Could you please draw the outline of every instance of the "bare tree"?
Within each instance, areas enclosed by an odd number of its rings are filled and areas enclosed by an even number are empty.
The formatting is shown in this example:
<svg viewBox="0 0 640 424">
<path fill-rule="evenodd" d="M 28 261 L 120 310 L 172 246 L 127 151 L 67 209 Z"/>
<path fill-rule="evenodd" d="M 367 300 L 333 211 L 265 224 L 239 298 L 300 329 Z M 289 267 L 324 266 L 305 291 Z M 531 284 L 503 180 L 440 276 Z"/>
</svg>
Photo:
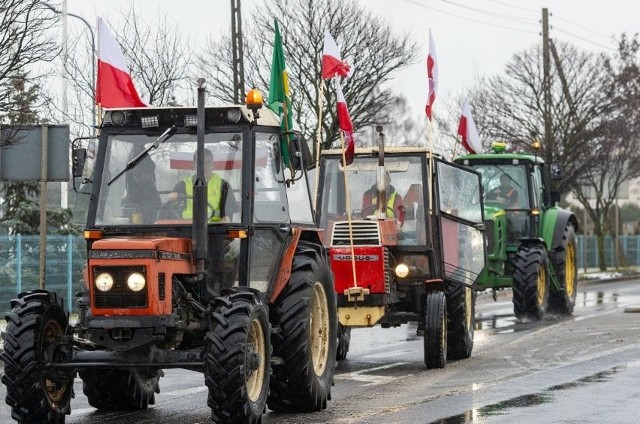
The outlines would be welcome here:
<svg viewBox="0 0 640 424">
<path fill-rule="evenodd" d="M 143 99 L 156 106 L 165 106 L 176 103 L 179 89 L 187 85 L 188 69 L 191 64 L 192 53 L 188 39 L 183 39 L 177 23 L 172 23 L 168 21 L 166 14 L 159 15 L 158 20 L 154 25 L 150 25 L 147 20 L 142 18 L 132 5 L 128 11 L 123 14 L 125 25 L 114 32 L 129 62 L 130 70 Z"/>
<path fill-rule="evenodd" d="M 0 6 L 0 123 L 7 123 L 11 116 L 19 115 L 21 104 L 13 101 L 16 84 L 23 86 L 37 86 L 43 75 L 36 74 L 35 65 L 53 60 L 57 52 L 56 44 L 52 39 L 52 33 L 51 29 L 55 24 L 55 18 L 44 8 L 39 4 L 40 0 L 4 0 Z M 14 137 L 8 136 L 0 140 L 0 147 L 6 147 L 17 141 Z"/>
<path fill-rule="evenodd" d="M 182 97 L 183 89 L 188 86 L 188 69 L 191 63 L 191 52 L 189 40 L 182 36 L 177 23 L 172 23 L 165 14 L 159 14 L 156 22 L 141 18 L 133 3 L 129 9 L 120 11 L 123 25 L 119 27 L 113 27 L 109 30 L 115 36 L 123 51 L 136 88 L 143 100 L 155 106 L 167 106 L 182 103 L 187 99 Z M 91 131 L 90 124 L 94 98 L 94 83 L 91 73 L 86 71 L 92 67 L 92 61 L 97 59 L 86 40 L 87 35 L 85 26 L 80 26 L 70 31 L 68 50 L 75 53 L 69 56 L 66 69 L 69 76 L 70 96 L 68 121 L 73 122 L 72 134 L 83 135 Z"/>
<path fill-rule="evenodd" d="M 552 132 L 550 145 L 544 145 L 544 104 L 542 54 L 540 46 L 518 53 L 506 66 L 504 75 L 482 78 L 472 96 L 476 112 L 474 117 L 478 126 L 489 139 L 506 141 L 516 149 L 531 151 L 531 145 L 535 140 L 543 143 L 541 155 L 562 163 L 565 168 L 565 178 L 558 188 L 563 192 L 567 192 L 574 187 L 587 169 L 600 158 L 602 151 L 593 144 L 601 130 L 603 120 L 613 109 L 612 95 L 613 84 L 608 57 L 578 50 L 570 44 L 558 43 L 562 68 L 566 77 L 571 100 L 568 100 L 555 66 L 552 73 L 551 102 Z"/>
<path fill-rule="evenodd" d="M 602 121 L 594 141 L 590 143 L 592 148 L 600 152 L 597 161 L 587 168 L 573 189 L 575 196 L 585 207 L 593 223 L 600 255 L 599 261 L 601 269 L 606 269 L 604 250 L 604 237 L 610 228 L 615 228 L 608 225 L 606 220 L 616 208 L 619 191 L 624 182 L 640 176 L 640 112 L 640 64 L 637 57 L 640 46 L 636 37 L 629 39 L 624 33 L 619 43 L 618 58 L 610 71 L 614 80 L 614 89 L 610 96 L 614 107 Z M 618 234 L 614 229 L 612 235 Z"/>
<path fill-rule="evenodd" d="M 307 136 L 315 136 L 317 130 L 319 105 L 322 105 L 323 147 L 327 147 L 338 138 L 338 131 L 334 91 L 332 82 L 326 90 L 327 101 L 323 103 L 320 85 L 321 81 L 321 62 L 325 29 L 331 33 L 341 50 L 342 58 L 356 68 L 354 74 L 343 82 L 343 90 L 355 130 L 361 130 L 378 123 L 381 111 L 387 106 L 395 102 L 397 97 L 386 85 L 396 71 L 407 66 L 415 59 L 416 45 L 408 36 L 395 36 L 384 21 L 354 1 L 324 0 L 277 0 L 268 8 L 260 9 L 247 19 L 243 31 L 245 80 L 249 87 L 257 87 L 264 91 L 268 90 L 274 35 L 274 19 L 278 20 L 284 44 L 286 65 L 289 71 L 294 116 Z M 233 74 L 231 44 L 229 35 L 216 40 L 210 39 L 206 51 L 198 56 L 197 67 L 200 74 L 206 76 L 213 97 L 226 102 L 233 102 Z"/>
<path fill-rule="evenodd" d="M 567 43 L 557 43 L 560 64 L 566 84 L 562 81 L 557 66 L 552 68 L 551 105 L 552 135 L 550 144 L 544 145 L 544 97 L 541 47 L 536 47 L 516 54 L 506 67 L 504 75 L 482 79 L 473 95 L 477 112 L 475 116 L 479 128 L 492 139 L 506 141 L 517 149 L 530 151 L 531 143 L 536 140 L 543 142 L 542 156 L 564 164 L 565 177 L 557 188 L 564 193 L 572 191 L 591 217 L 601 248 L 605 231 L 605 220 L 610 211 L 621 183 L 640 174 L 640 151 L 638 143 L 638 111 L 640 79 L 635 57 L 638 50 L 638 44 L 623 37 L 617 66 L 610 57 L 580 51 Z M 600 260 L 601 267 L 606 267 L 605 261 Z"/>
</svg>

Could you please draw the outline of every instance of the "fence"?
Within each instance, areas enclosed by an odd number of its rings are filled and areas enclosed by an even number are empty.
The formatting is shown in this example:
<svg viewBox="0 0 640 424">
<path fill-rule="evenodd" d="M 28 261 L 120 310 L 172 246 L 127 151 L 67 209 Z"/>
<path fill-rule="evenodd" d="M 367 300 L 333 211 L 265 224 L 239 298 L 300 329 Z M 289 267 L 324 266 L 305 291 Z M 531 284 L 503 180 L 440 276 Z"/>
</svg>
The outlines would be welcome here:
<svg viewBox="0 0 640 424">
<path fill-rule="evenodd" d="M 39 236 L 17 236 L 0 236 L 0 316 L 9 310 L 10 300 L 22 291 L 39 288 Z M 65 299 L 65 306 L 71 312 L 75 311 L 75 293 L 83 288 L 83 270 L 86 260 L 86 244 L 82 236 L 47 236 L 46 288 L 55 291 Z M 608 268 L 619 266 L 640 266 L 640 236 L 620 236 L 618 240 L 618 249 L 624 261 L 616 261 L 614 238 L 606 237 L 604 241 L 605 259 Z M 579 269 L 599 268 L 599 258 L 596 237 L 578 235 L 577 256 Z"/>
<path fill-rule="evenodd" d="M 39 235 L 29 236 L 0 236 L 0 312 L 3 316 L 10 308 L 10 301 L 20 292 L 39 288 L 39 253 L 40 239 Z M 64 300 L 65 306 L 70 312 L 74 312 L 75 304 L 75 293 L 82 288 L 83 268 L 86 261 L 86 242 L 81 236 L 65 235 L 59 236 L 49 235 L 46 241 L 46 289 L 57 292 Z"/>
</svg>

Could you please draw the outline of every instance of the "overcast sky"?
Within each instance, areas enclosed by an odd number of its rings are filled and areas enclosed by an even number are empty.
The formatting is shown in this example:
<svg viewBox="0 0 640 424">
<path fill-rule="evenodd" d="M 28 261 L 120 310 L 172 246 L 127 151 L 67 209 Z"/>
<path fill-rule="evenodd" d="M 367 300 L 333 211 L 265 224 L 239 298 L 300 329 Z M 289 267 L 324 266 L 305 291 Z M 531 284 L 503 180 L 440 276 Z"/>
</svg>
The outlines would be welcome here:
<svg viewBox="0 0 640 424">
<path fill-rule="evenodd" d="M 428 32 L 430 27 L 434 37 L 439 67 L 439 86 L 438 99 L 453 98 L 472 86 L 478 75 L 490 75 L 500 73 L 513 54 L 541 42 L 541 19 L 543 6 L 550 10 L 551 38 L 569 42 L 583 49 L 598 52 L 614 53 L 616 44 L 613 39 L 623 32 L 634 34 L 640 30 L 640 1 L 636 0 L 525 0 L 361 0 L 361 4 L 385 19 L 393 30 L 399 33 L 409 32 L 421 45 L 419 62 L 399 74 L 392 85 L 406 97 L 416 113 L 423 110 L 427 96 L 426 59 L 428 52 Z M 230 0 L 136 0 L 135 3 L 151 21 L 157 19 L 159 9 L 178 23 L 194 43 L 203 43 L 209 35 L 214 37 L 230 31 Z M 119 9 L 128 9 L 131 0 L 67 0 L 68 12 L 80 15 L 95 26 L 96 16 L 101 16 L 112 26 L 118 26 Z M 247 18 L 252 9 L 269 7 L 266 0 L 241 0 L 243 17 Z M 69 25 L 83 26 L 77 19 L 69 18 Z M 437 99 L 433 112 L 438 113 Z"/>
</svg>

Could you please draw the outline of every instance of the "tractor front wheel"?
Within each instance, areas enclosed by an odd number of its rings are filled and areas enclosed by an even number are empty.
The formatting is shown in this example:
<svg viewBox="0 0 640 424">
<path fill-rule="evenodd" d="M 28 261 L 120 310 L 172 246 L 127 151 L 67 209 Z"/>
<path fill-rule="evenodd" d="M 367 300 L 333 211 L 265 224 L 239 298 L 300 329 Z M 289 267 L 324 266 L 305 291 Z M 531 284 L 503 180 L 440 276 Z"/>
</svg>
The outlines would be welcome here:
<svg viewBox="0 0 640 424">
<path fill-rule="evenodd" d="M 514 313 L 517 319 L 525 318 L 537 320 L 543 319 L 548 304 L 549 292 L 549 281 L 547 273 L 547 253 L 543 246 L 537 246 L 535 247 L 520 247 L 514 259 L 513 292 Z"/>
<path fill-rule="evenodd" d="M 269 408 L 277 412 L 310 412 L 325 409 L 330 396 L 337 354 L 337 317 L 335 291 L 326 253 L 322 247 L 311 242 L 301 241 L 294 255 L 290 280 L 272 307 L 271 323 L 274 327 L 273 342 L 274 355 L 282 359 L 282 363 L 274 365 L 268 402 Z"/>
<path fill-rule="evenodd" d="M 340 323 L 338 323 L 338 340 L 336 360 L 342 360 L 346 359 L 349 349 L 350 345 L 351 331 L 351 327 L 344 326 Z"/>
<path fill-rule="evenodd" d="M 269 384 L 271 353 L 270 337 L 271 329 L 268 319 L 268 312 L 259 292 L 246 288 L 237 288 L 224 295 L 214 299 L 210 316 L 211 325 L 206 337 L 205 364 L 205 383 L 209 390 L 208 397 L 208 404 L 212 410 L 211 417 L 215 423 L 259 423 L 265 410 Z"/>
<path fill-rule="evenodd" d="M 2 381 L 6 387 L 6 403 L 12 407 L 12 418 L 21 423 L 49 423 L 60 424 L 65 422 L 65 415 L 70 414 L 70 401 L 73 396 L 73 374 L 56 372 L 43 368 L 46 363 L 62 363 L 68 360 L 71 354 L 70 344 L 65 342 L 65 336 L 68 323 L 68 316 L 63 307 L 63 301 L 56 293 L 43 290 L 37 290 L 19 294 L 19 298 L 11 301 L 11 312 L 6 315 L 7 327 L 3 334 L 4 340 L 4 352 L 0 355 L 0 359 L 4 362 L 4 374 Z"/>
<path fill-rule="evenodd" d="M 473 349 L 473 342 L 475 322 L 475 300 L 476 294 L 474 289 L 460 284 L 451 283 L 447 283 L 444 288 L 447 300 L 448 326 L 447 330 L 448 338 L 447 354 L 448 358 L 452 360 L 465 359 L 470 357 Z"/>
<path fill-rule="evenodd" d="M 442 368 L 446 367 L 447 353 L 447 301 L 444 293 L 439 291 L 428 292 L 426 297 L 425 308 L 424 351 L 424 361 L 427 369 Z"/>
</svg>

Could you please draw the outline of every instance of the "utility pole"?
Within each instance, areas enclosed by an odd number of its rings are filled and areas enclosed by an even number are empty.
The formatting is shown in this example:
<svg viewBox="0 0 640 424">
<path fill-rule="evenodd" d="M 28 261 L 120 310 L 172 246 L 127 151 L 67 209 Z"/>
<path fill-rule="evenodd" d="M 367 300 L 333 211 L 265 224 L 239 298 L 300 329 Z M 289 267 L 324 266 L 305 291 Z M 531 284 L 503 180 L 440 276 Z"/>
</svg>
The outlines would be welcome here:
<svg viewBox="0 0 640 424">
<path fill-rule="evenodd" d="M 549 33 L 548 14 L 548 8 L 542 8 L 542 16 L 543 58 L 543 84 L 544 106 L 544 154 L 545 162 L 550 164 L 553 159 L 551 107 L 551 90 L 550 67 Z"/>
<path fill-rule="evenodd" d="M 233 70 L 234 92 L 234 103 L 237 104 L 243 103 L 244 99 L 244 77 L 243 54 L 242 34 L 241 13 L 241 9 L 240 0 L 231 0 L 232 25 L 231 28 L 232 34 L 231 34 L 233 58 Z"/>
</svg>

